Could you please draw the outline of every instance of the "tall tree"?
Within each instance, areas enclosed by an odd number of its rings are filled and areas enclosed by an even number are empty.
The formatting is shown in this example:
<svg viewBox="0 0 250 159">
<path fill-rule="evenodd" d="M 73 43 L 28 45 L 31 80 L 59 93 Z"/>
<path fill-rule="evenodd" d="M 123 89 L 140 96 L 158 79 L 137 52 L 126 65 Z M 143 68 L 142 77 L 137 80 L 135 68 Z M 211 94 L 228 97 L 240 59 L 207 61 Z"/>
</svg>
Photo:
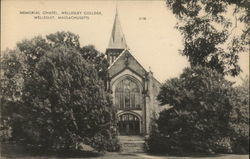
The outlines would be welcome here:
<svg viewBox="0 0 250 159">
<path fill-rule="evenodd" d="M 26 78 L 24 82 L 22 114 L 23 118 L 22 128 L 24 136 L 22 136 L 25 142 L 34 145 L 39 145 L 44 148 L 61 149 L 77 149 L 80 143 L 91 144 L 96 136 L 101 137 L 100 141 L 92 145 L 99 150 L 102 150 L 106 148 L 104 143 L 113 138 L 114 133 L 112 129 L 114 118 L 114 112 L 111 100 L 109 96 L 104 90 L 103 82 L 99 80 L 96 69 L 92 65 L 87 63 L 81 56 L 79 52 L 73 48 L 69 48 L 64 46 L 60 46 L 49 52 L 39 60 L 31 76 Z"/>
<path fill-rule="evenodd" d="M 99 150 L 118 150 L 115 128 L 115 111 L 112 106 L 112 101 L 109 94 L 104 89 L 104 82 L 102 77 L 106 77 L 107 64 L 103 54 L 97 51 L 93 46 L 89 46 L 81 48 L 79 42 L 79 36 L 69 32 L 58 32 L 49 35 L 44 38 L 40 36 L 17 43 L 17 50 L 10 51 L 5 57 L 1 59 L 3 71 L 3 76 L 2 80 L 1 91 L 6 91 L 6 97 L 1 97 L 1 101 L 5 103 L 4 109 L 7 118 L 11 119 L 14 139 L 21 139 L 27 143 L 49 149 L 77 149 L 80 143 L 88 144 Z M 20 92 L 16 103 L 16 91 Z M 5 102 L 7 98 L 9 101 Z"/>
<path fill-rule="evenodd" d="M 187 56 L 191 66 L 199 65 L 212 68 L 223 74 L 235 76 L 239 74 L 241 70 L 238 62 L 240 53 L 245 51 L 250 41 L 249 36 L 250 29 L 248 24 L 250 15 L 250 2 L 247 0 L 214 0 L 210 1 L 206 0 L 166 0 L 167 5 L 178 18 L 177 28 L 181 31 L 184 39 L 184 49 L 180 51 L 182 55 Z"/>
</svg>

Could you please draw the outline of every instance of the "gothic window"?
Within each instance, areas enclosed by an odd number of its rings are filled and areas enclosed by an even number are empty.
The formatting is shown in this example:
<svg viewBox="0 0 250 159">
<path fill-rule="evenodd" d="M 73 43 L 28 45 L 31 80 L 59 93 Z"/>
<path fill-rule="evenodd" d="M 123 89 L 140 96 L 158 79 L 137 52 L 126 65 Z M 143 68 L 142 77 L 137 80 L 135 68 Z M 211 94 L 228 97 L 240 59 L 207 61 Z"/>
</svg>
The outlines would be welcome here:
<svg viewBox="0 0 250 159">
<path fill-rule="evenodd" d="M 134 109 L 141 109 L 141 99 L 140 90 L 137 84 L 131 80 L 126 78 L 126 79 L 123 80 L 119 82 L 115 90 L 115 103 L 118 108 L 123 110 Z"/>
</svg>

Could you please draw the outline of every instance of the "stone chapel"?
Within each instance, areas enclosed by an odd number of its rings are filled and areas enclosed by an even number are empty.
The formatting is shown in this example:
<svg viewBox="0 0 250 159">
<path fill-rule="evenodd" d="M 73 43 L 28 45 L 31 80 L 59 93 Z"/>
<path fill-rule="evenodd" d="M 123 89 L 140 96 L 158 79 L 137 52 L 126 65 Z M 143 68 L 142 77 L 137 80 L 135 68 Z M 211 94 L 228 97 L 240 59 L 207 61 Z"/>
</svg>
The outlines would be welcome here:
<svg viewBox="0 0 250 159">
<path fill-rule="evenodd" d="M 118 112 L 117 115 L 118 121 L 119 135 L 139 135 L 143 136 L 149 134 L 151 127 L 151 122 L 153 118 L 157 115 L 160 109 L 159 104 L 156 98 L 160 89 L 161 83 L 154 78 L 152 71 L 146 71 L 141 64 L 137 61 L 133 55 L 129 50 L 123 33 L 117 12 L 116 12 L 111 35 L 108 47 L 106 51 L 107 58 L 109 62 L 109 69 L 108 67 L 109 79 L 107 85 L 108 89 L 112 92 L 114 106 L 117 107 Z"/>
</svg>

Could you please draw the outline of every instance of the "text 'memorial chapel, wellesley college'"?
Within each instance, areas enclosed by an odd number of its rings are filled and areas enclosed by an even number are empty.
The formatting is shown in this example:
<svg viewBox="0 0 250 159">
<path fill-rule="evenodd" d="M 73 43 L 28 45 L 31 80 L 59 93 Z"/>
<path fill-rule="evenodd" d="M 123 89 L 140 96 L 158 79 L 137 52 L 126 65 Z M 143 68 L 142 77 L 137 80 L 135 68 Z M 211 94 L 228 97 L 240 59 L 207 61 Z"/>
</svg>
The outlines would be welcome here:
<svg viewBox="0 0 250 159">
<path fill-rule="evenodd" d="M 112 93 L 114 106 L 118 109 L 117 115 L 118 119 L 118 123 L 119 135 L 146 135 L 150 133 L 152 120 L 159 113 L 160 109 L 159 104 L 157 100 L 157 96 L 159 92 L 161 84 L 153 77 L 153 73 L 150 71 L 146 71 L 141 64 L 137 61 L 133 55 L 129 50 L 126 43 L 125 37 L 122 31 L 117 11 L 116 12 L 114 22 L 108 48 L 106 49 L 106 53 L 109 64 L 108 72 L 109 74 L 109 79 L 107 83 L 107 87 Z"/>
</svg>

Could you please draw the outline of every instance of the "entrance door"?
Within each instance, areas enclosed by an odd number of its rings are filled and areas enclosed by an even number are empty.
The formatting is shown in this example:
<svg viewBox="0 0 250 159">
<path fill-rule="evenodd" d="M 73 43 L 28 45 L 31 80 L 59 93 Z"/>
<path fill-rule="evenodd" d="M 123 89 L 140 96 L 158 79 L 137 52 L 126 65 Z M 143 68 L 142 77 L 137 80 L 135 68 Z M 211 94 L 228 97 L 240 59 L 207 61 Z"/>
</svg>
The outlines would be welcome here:
<svg viewBox="0 0 250 159">
<path fill-rule="evenodd" d="M 118 122 L 119 131 L 120 135 L 139 135 L 140 133 L 140 123 L 139 119 L 135 115 L 127 113 L 128 114 L 124 114 L 120 116 L 119 117 L 119 124 Z"/>
</svg>

